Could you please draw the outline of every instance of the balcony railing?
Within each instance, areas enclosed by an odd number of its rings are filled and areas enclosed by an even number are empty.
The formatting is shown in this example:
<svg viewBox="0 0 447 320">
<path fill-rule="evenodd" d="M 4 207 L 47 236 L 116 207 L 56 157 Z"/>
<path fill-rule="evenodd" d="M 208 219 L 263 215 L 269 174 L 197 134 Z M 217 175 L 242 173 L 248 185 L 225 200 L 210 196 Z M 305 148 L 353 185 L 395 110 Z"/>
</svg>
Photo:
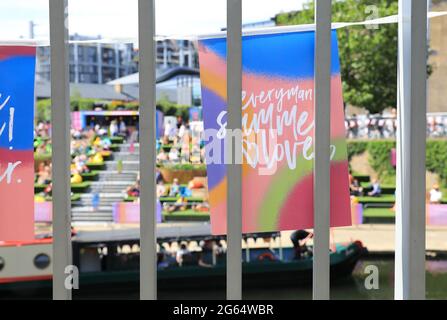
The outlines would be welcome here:
<svg viewBox="0 0 447 320">
<path fill-rule="evenodd" d="M 427 0 L 399 0 L 399 98 L 397 140 L 398 173 L 397 178 L 396 265 L 395 299 L 425 299 L 425 177 L 426 97 Z M 68 17 L 67 0 L 50 0 L 50 25 L 52 92 L 52 116 L 54 140 L 53 157 L 53 232 L 54 236 L 53 299 L 71 299 L 71 292 L 65 288 L 65 268 L 72 263 L 70 221 L 70 178 L 69 171 L 70 159 L 69 58 L 67 21 Z M 139 0 L 140 88 L 144 88 L 140 93 L 140 136 L 141 206 L 151 210 L 141 210 L 141 240 L 140 285 L 141 299 L 155 299 L 157 291 L 156 285 L 155 186 L 155 84 L 155 0 Z M 313 283 L 313 299 L 329 299 L 329 141 L 330 59 L 331 0 L 316 0 L 315 85 L 315 190 L 319 195 L 314 207 L 315 237 Z M 241 238 L 241 165 L 228 165 L 228 182 L 232 191 L 227 195 L 229 212 L 228 219 L 227 298 L 232 299 L 242 299 Z M 241 128 L 241 102 L 242 0 L 227 0 L 227 50 L 228 54 L 227 73 L 228 84 L 227 93 L 229 105 L 228 127 Z"/>
</svg>

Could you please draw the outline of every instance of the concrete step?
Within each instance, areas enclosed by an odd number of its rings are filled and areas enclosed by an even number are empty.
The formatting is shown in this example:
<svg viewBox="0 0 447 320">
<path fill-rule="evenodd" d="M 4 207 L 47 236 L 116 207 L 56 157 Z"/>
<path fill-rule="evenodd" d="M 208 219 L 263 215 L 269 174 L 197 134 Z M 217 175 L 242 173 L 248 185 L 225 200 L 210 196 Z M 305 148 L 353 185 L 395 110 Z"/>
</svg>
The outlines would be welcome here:
<svg viewBox="0 0 447 320">
<path fill-rule="evenodd" d="M 81 200 L 73 202 L 72 213 L 72 222 L 92 223 L 103 222 L 108 223 L 113 221 L 112 208 L 114 203 L 123 201 L 125 197 L 125 190 L 130 186 L 135 183 L 139 173 L 139 143 L 134 144 L 133 152 L 130 152 L 130 143 L 120 144 L 120 150 L 112 155 L 114 160 L 106 161 L 106 170 L 99 172 L 98 181 L 92 181 L 89 193 L 81 195 Z M 99 207 L 95 210 L 92 206 L 91 202 L 95 193 L 99 193 Z M 118 174 L 118 162 L 122 163 L 122 171 Z"/>
<path fill-rule="evenodd" d="M 118 182 L 118 184 L 123 183 L 128 183 L 126 184 L 133 183 L 137 180 L 137 176 L 134 176 L 126 178 L 114 177 L 110 177 L 110 179 L 105 178 L 105 179 L 96 181 L 102 183 L 97 185 L 102 185 L 107 186 L 105 185 L 110 185 L 117 184 L 114 182 Z"/>
<path fill-rule="evenodd" d="M 91 193 L 117 193 L 124 194 L 128 186 L 124 186 L 118 187 L 120 186 L 114 186 L 116 187 L 104 188 L 92 189 Z"/>
<path fill-rule="evenodd" d="M 123 193 L 120 197 L 112 198 L 100 198 L 99 200 L 99 204 L 101 205 L 105 205 L 110 206 L 117 202 L 122 202 L 125 197 L 125 195 Z M 92 206 L 92 198 L 86 198 L 73 202 L 73 204 L 89 206 Z"/>
<path fill-rule="evenodd" d="M 76 207 L 72 208 L 72 221 L 81 222 L 86 221 L 105 222 L 109 222 L 113 221 L 113 217 L 112 208 L 108 206 L 99 207 L 97 211 L 92 207 Z"/>
<path fill-rule="evenodd" d="M 122 170 L 125 171 L 138 171 L 139 169 L 139 161 L 135 160 L 124 160 L 122 163 Z M 106 170 L 108 170 L 117 171 L 118 167 L 118 162 L 116 161 L 106 161 Z"/>
<path fill-rule="evenodd" d="M 96 223 L 105 222 L 109 223 L 113 222 L 113 216 L 93 216 L 79 217 L 75 215 L 73 216 L 72 217 L 72 222 L 83 222 L 81 223 L 89 222 Z"/>
<path fill-rule="evenodd" d="M 137 164 L 140 162 L 137 160 L 123 160 L 122 163 L 123 165 L 130 164 Z M 117 165 L 115 164 L 119 161 L 113 160 L 109 160 L 111 161 L 105 161 L 106 165 L 110 164 L 111 165 Z"/>
<path fill-rule="evenodd" d="M 127 187 L 132 185 L 135 183 L 134 181 L 123 184 L 113 185 L 108 185 L 93 187 L 90 189 L 90 193 L 123 193 Z"/>
<path fill-rule="evenodd" d="M 117 170 L 102 170 L 97 172 L 101 177 L 101 174 L 105 174 L 103 175 L 110 174 L 119 174 Z M 139 172 L 139 170 L 122 170 L 120 174 L 129 174 L 127 175 L 134 174 L 138 174 Z"/>
<path fill-rule="evenodd" d="M 101 176 L 97 182 L 102 182 L 106 184 L 109 182 L 121 181 L 128 182 L 135 182 L 138 176 L 138 175 L 133 174 L 129 175 L 109 174 L 111 175 L 105 175 Z"/>
<path fill-rule="evenodd" d="M 118 198 L 106 198 L 100 199 L 99 204 L 99 206 L 112 206 L 116 203 L 121 202 L 124 200 L 124 194 L 122 197 Z M 81 200 L 74 202 L 73 201 L 73 206 L 91 206 L 93 205 L 91 199 L 81 199 Z"/>
<path fill-rule="evenodd" d="M 130 152 L 130 148 L 131 144 L 127 143 L 125 143 L 120 145 L 120 152 Z M 134 152 L 139 152 L 139 143 L 135 143 L 134 146 Z"/>
<path fill-rule="evenodd" d="M 120 193 L 122 194 L 127 188 L 133 184 L 133 182 L 129 182 L 129 183 L 121 185 L 112 185 L 101 187 L 99 186 L 91 189 L 90 193 Z"/>
<path fill-rule="evenodd" d="M 72 217 L 72 221 L 75 222 L 83 222 L 81 223 L 88 222 L 92 222 L 96 223 L 101 222 L 109 222 L 107 223 L 113 222 L 113 216 L 93 216 L 79 217 L 75 215 L 73 216 Z"/>
<path fill-rule="evenodd" d="M 119 153 L 114 153 L 114 155 L 113 160 L 116 161 L 120 160 L 125 161 L 138 161 L 139 159 L 139 153 L 121 152 L 117 152 Z"/>
<path fill-rule="evenodd" d="M 98 187 L 117 186 L 128 185 L 129 181 L 123 180 L 116 180 L 114 181 L 95 181 L 91 182 L 91 188 Z M 130 180 L 131 181 L 135 182 L 136 181 Z"/>
<path fill-rule="evenodd" d="M 95 212 L 97 213 L 81 214 L 72 214 L 72 218 L 76 217 L 77 219 L 77 221 L 79 221 L 83 218 L 89 218 L 89 220 L 91 220 L 97 218 L 106 218 L 110 220 L 113 220 L 113 216 L 112 213 L 107 213 Z"/>
<path fill-rule="evenodd" d="M 96 210 L 91 206 L 82 206 L 80 207 L 73 207 L 72 210 L 72 214 L 80 214 L 99 213 L 112 213 L 112 206 L 99 206 Z"/>
<path fill-rule="evenodd" d="M 99 179 L 103 178 L 107 178 L 113 176 L 121 177 L 125 178 L 137 176 L 139 172 L 138 170 L 132 171 L 121 171 L 121 173 L 115 170 L 107 170 L 103 171 L 98 171 L 98 173 Z"/>
<path fill-rule="evenodd" d="M 100 200 L 101 199 L 118 199 L 123 197 L 123 193 L 99 193 Z M 87 194 L 83 194 L 81 195 L 81 199 L 87 199 L 91 200 L 92 199 L 94 194 L 93 193 L 89 193 Z"/>
</svg>

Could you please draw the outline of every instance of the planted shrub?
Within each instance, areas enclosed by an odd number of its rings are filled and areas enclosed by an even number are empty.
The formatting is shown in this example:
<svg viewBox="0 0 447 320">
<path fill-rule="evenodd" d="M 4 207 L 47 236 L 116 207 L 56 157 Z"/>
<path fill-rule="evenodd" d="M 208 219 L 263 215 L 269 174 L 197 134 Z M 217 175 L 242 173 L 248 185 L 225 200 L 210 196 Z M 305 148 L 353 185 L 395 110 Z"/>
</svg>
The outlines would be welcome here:
<svg viewBox="0 0 447 320">
<path fill-rule="evenodd" d="M 368 142 L 366 141 L 349 141 L 347 145 L 348 158 L 349 162 L 354 156 L 363 154 L 366 150 L 368 145 Z"/>
<path fill-rule="evenodd" d="M 369 163 L 376 173 L 381 177 L 387 177 L 395 175 L 395 169 L 391 163 L 391 151 L 395 146 L 395 141 L 376 140 L 378 141 L 370 141 L 367 148 L 369 155 Z"/>
<path fill-rule="evenodd" d="M 348 159 L 351 160 L 353 156 L 362 154 L 367 150 L 369 155 L 368 161 L 374 171 L 380 176 L 381 180 L 394 179 L 395 173 L 395 169 L 391 164 L 390 157 L 392 149 L 396 147 L 396 144 L 394 140 L 377 140 L 373 141 L 348 141 L 347 145 L 348 155 Z M 447 139 L 428 139 L 426 146 L 426 170 L 439 176 L 443 185 L 447 185 Z"/>
<path fill-rule="evenodd" d="M 446 183 L 447 175 L 447 140 L 434 139 L 427 141 L 426 149 L 426 167 L 427 171 L 438 174 L 442 181 L 440 181 L 444 184 Z"/>
</svg>

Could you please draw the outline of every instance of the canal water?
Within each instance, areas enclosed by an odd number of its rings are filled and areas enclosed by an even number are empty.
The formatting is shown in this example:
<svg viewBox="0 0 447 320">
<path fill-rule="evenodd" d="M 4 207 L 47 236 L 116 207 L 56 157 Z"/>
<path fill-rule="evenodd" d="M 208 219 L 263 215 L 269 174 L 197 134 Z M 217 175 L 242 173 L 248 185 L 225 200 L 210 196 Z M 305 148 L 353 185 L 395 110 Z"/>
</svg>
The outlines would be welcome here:
<svg viewBox="0 0 447 320">
<path fill-rule="evenodd" d="M 352 277 L 331 284 L 331 299 L 340 300 L 362 299 L 366 300 L 373 299 L 394 299 L 394 261 L 391 259 L 369 259 L 359 261 L 353 273 Z M 447 260 L 431 260 L 426 262 L 426 269 L 427 299 L 447 299 Z M 250 290 L 243 290 L 243 299 L 260 299 L 303 300 L 312 298 L 312 289 L 310 285 L 306 287 L 259 288 Z M 159 298 L 164 299 L 225 299 L 225 290 L 219 290 L 213 291 L 207 290 L 208 291 L 178 292 L 159 292 Z M 365 285 L 365 281 L 369 273 L 365 273 L 366 267 L 371 265 L 376 266 L 379 273 L 379 287 L 376 289 L 368 289 Z"/>
<path fill-rule="evenodd" d="M 351 277 L 343 279 L 331 284 L 331 299 L 338 300 L 345 300 L 360 299 L 364 300 L 375 299 L 393 299 L 394 293 L 394 261 L 388 258 L 382 259 L 367 258 L 358 262 Z M 243 298 L 248 299 L 267 300 L 271 299 L 294 300 L 302 300 L 311 299 L 312 295 L 312 290 L 311 286 L 300 287 L 295 286 L 270 288 L 243 289 Z M 447 259 L 440 260 L 427 260 L 426 265 L 426 295 L 427 299 L 447 299 Z M 220 288 L 215 290 L 196 290 L 158 291 L 158 299 L 164 299 L 186 300 L 195 299 L 225 299 L 225 288 Z M 99 292 L 86 292 L 86 290 L 74 291 L 73 299 L 139 299 L 138 289 L 129 289 L 115 288 L 105 285 L 106 289 Z M 0 294 L 0 300 L 5 299 L 51 299 L 51 290 L 45 290 L 45 292 L 36 292 L 30 295 L 14 295 L 12 292 L 5 295 Z M 365 285 L 365 281 L 368 275 L 365 271 L 371 265 L 377 267 L 379 280 L 377 289 L 368 289 Z"/>
</svg>

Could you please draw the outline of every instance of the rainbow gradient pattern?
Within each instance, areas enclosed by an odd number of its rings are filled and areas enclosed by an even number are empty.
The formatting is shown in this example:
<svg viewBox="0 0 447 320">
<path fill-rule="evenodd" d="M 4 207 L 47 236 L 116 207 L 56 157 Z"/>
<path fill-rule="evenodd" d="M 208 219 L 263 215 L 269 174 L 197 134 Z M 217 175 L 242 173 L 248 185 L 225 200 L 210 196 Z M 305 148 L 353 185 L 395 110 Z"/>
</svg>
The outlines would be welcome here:
<svg viewBox="0 0 447 320">
<path fill-rule="evenodd" d="M 243 147 L 245 151 L 243 167 L 243 233 L 313 228 L 313 160 L 308 156 L 312 154 L 313 124 L 314 31 L 243 36 Z M 212 149 L 219 145 L 223 151 L 224 140 L 219 138 L 218 130 L 222 128 L 227 108 L 226 89 L 226 38 L 214 38 L 199 40 L 199 55 L 203 110 L 205 129 L 214 129 L 215 133 L 206 138 L 206 157 L 212 230 L 212 234 L 226 234 L 226 201 L 227 183 L 223 152 L 219 155 Z M 342 90 L 336 30 L 332 34 L 331 124 L 331 140 L 333 155 L 331 163 L 331 227 L 351 225 L 351 219 L 348 178 L 348 166 L 345 134 Z M 256 129 L 262 129 L 268 133 L 282 129 L 273 144 L 278 145 L 275 170 L 268 174 L 260 174 L 262 165 L 253 161 L 253 159 L 268 161 L 272 156 L 264 156 L 263 152 L 271 142 L 269 134 L 265 134 L 267 145 L 257 141 Z M 215 162 L 220 157 L 220 163 Z"/>
<path fill-rule="evenodd" d="M 34 132 L 34 103 L 35 59 L 36 51 L 35 47 L 15 46 L 5 46 L 0 48 L 0 189 L 0 241 L 28 241 L 34 239 L 34 150 L 33 146 Z"/>
</svg>

